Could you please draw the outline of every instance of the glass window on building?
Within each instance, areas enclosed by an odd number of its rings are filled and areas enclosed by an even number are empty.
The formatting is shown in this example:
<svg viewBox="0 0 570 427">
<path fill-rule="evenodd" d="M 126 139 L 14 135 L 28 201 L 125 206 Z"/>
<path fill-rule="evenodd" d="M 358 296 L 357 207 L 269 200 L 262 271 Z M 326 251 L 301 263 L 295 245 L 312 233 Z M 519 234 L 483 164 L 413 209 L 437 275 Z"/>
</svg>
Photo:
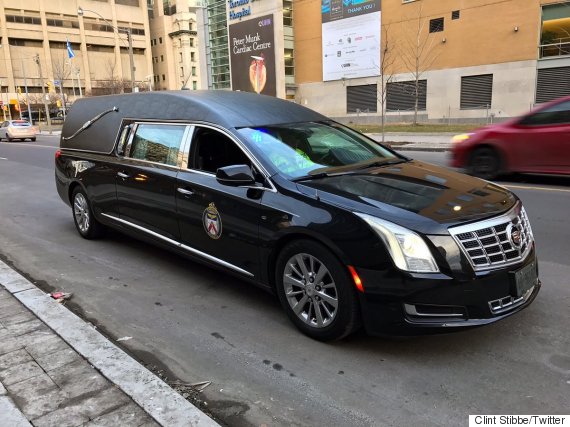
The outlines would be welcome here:
<svg viewBox="0 0 570 427">
<path fill-rule="evenodd" d="M 118 5 L 124 5 L 128 6 L 139 7 L 139 0 L 115 0 L 115 4 Z"/>
<path fill-rule="evenodd" d="M 288 48 L 284 49 L 285 71 L 285 75 L 288 76 L 294 76 L 295 74 L 294 57 L 294 50 L 292 49 L 286 49 Z"/>
<path fill-rule="evenodd" d="M 163 0 L 163 7 L 164 15 L 170 16 L 176 14 L 176 0 Z"/>
<path fill-rule="evenodd" d="M 196 68 L 194 65 L 191 70 L 192 76 L 196 76 Z"/>
<path fill-rule="evenodd" d="M 197 90 L 197 81 L 193 81 L 192 84 L 193 90 Z"/>
<path fill-rule="evenodd" d="M 229 57 L 227 27 L 226 0 L 207 0 L 208 27 L 211 61 L 210 71 L 211 79 L 211 89 L 226 89 L 231 87 L 229 69 Z"/>
<path fill-rule="evenodd" d="M 540 54 L 540 58 L 548 57 L 565 56 L 570 54 L 570 1 L 549 5 L 542 6 L 542 24 Z"/>
<path fill-rule="evenodd" d="M 191 57 L 191 62 L 195 62 L 195 53 L 193 52 L 190 53 Z"/>
<path fill-rule="evenodd" d="M 293 4 L 292 0 L 283 0 L 283 25 L 285 26 L 292 27 L 293 25 Z"/>
</svg>

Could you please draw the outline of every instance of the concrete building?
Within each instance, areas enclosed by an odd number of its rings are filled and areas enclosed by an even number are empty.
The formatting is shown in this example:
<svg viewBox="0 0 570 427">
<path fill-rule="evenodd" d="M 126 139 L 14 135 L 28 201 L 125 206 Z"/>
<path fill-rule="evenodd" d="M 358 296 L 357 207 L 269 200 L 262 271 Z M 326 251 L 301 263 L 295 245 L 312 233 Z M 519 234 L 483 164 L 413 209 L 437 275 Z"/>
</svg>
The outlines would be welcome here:
<svg viewBox="0 0 570 427">
<path fill-rule="evenodd" d="M 201 17 L 202 3 L 198 0 L 164 0 L 156 1 L 149 5 L 149 23 L 150 27 L 153 74 L 149 79 L 154 90 L 172 90 L 184 88 L 191 90 L 202 89 L 199 55 L 200 41 L 198 34 L 198 27 L 204 25 L 198 22 Z"/>
<path fill-rule="evenodd" d="M 103 94 L 121 90 L 131 91 L 131 72 L 127 31 L 132 35 L 135 84 L 145 87 L 145 77 L 152 73 L 150 43 L 147 7 L 143 0 L 25 0 L 1 0 L 0 5 L 0 86 L 3 104 L 11 104 L 11 112 L 17 115 L 17 103 L 23 103 L 26 83 L 32 104 L 43 103 L 41 85 L 55 97 L 55 91 L 60 92 L 56 84 L 60 82 L 69 102 L 79 95 L 79 87 L 83 94 Z M 67 47 L 67 40 L 76 57 L 69 59 Z M 78 7 L 84 8 L 84 16 L 78 16 Z"/>
<path fill-rule="evenodd" d="M 357 4 L 335 9 L 334 0 L 305 0 L 294 3 L 297 101 L 330 116 L 353 121 L 376 122 L 384 104 L 390 121 L 412 121 L 417 89 L 420 121 L 461 121 L 502 120 L 527 111 L 536 104 L 570 93 L 570 2 L 557 0 L 382 0 L 377 22 L 370 28 L 364 26 L 363 16 L 347 18 L 346 14 L 357 9 Z M 379 35 L 379 51 L 367 73 L 349 73 L 354 64 L 346 60 L 336 69 L 327 68 L 331 62 L 330 48 L 335 49 L 339 58 L 345 58 L 359 49 L 359 38 L 362 34 Z M 327 40 L 330 31 L 326 19 L 337 22 L 334 34 L 339 37 L 333 41 Z M 381 87 L 385 90 L 386 98 L 383 104 Z M 377 3 L 380 7 L 380 0 L 359 3 Z M 382 85 L 382 73 L 388 82 Z"/>
</svg>

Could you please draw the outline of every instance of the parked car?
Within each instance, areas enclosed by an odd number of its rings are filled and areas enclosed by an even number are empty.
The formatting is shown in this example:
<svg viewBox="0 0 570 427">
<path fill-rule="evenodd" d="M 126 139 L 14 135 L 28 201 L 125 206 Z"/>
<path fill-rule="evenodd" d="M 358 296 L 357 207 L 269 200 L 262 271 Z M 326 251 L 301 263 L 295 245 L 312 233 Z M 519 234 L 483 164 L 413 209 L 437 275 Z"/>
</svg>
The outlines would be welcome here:
<svg viewBox="0 0 570 427">
<path fill-rule="evenodd" d="M 369 333 L 402 335 L 452 331 L 494 323 L 530 305 L 540 289 L 534 239 L 527 214 L 518 197 L 503 187 L 403 156 L 350 129 L 295 103 L 251 93 L 222 91 L 174 91 L 96 97 L 77 100 L 65 123 L 55 161 L 55 179 L 60 197 L 70 206 L 78 233 L 86 239 L 95 239 L 108 226 L 238 276 L 276 293 L 289 318 L 302 332 L 318 340 L 341 339 L 363 325 Z"/>
<path fill-rule="evenodd" d="M 516 172 L 525 173 L 556 174 L 570 174 L 570 97 L 565 97 L 549 103 L 545 104 L 522 116 L 501 124 L 484 127 L 473 132 L 454 137 L 451 166 L 458 168 L 465 168 L 470 174 L 487 179 L 495 179 L 499 174 Z"/>
<path fill-rule="evenodd" d="M 0 130 L 0 140 L 5 139 L 9 142 L 11 142 L 17 139 L 24 141 L 25 139 L 29 139 L 36 142 L 37 128 L 33 126 L 28 122 L 24 120 L 10 120 L 2 123 Z"/>
</svg>

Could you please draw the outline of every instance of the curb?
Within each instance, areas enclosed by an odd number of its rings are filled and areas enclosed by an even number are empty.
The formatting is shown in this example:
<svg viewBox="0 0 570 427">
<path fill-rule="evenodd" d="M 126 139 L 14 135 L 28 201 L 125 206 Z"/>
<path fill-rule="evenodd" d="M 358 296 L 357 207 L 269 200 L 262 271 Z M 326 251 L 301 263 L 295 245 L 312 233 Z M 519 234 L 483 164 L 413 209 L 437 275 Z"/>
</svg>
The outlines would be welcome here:
<svg viewBox="0 0 570 427">
<path fill-rule="evenodd" d="M 412 147 L 392 145 L 392 149 L 396 151 L 412 151 L 433 152 L 446 152 L 451 151 L 451 148 L 437 147 L 417 147 L 419 146 Z"/>
<path fill-rule="evenodd" d="M 51 298 L 29 281 L 0 260 L 0 284 L 83 357 L 105 377 L 114 384 L 135 402 L 151 417 L 162 426 L 181 426 L 220 427 L 217 423 L 185 399 L 167 384 L 110 341 L 83 320 Z"/>
</svg>

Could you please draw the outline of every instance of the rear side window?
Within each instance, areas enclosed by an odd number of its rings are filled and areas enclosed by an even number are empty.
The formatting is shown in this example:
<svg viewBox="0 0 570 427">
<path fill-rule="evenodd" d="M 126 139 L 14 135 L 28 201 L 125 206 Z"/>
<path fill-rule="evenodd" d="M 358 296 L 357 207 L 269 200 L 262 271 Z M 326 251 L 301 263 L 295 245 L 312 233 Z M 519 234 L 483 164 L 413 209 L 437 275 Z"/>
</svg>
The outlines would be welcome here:
<svg viewBox="0 0 570 427">
<path fill-rule="evenodd" d="M 522 125 L 531 126 L 542 126 L 551 125 L 570 124 L 570 101 L 567 101 L 560 103 L 543 110 L 530 115 L 524 118 L 521 122 Z"/>
<path fill-rule="evenodd" d="M 178 165 L 178 160 L 181 155 L 181 147 L 186 126 L 180 125 L 144 124 L 138 124 L 132 141 L 129 158 L 142 160 L 174 166 Z"/>
</svg>

